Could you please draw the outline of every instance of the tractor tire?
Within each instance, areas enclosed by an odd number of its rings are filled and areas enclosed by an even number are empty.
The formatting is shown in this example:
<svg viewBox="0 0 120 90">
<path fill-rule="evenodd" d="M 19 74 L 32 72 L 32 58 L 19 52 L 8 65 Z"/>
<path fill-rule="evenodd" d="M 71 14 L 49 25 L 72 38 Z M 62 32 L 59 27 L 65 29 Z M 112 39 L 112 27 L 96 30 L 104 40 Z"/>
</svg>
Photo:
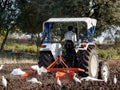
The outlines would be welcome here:
<svg viewBox="0 0 120 90">
<path fill-rule="evenodd" d="M 39 60 L 38 63 L 39 67 L 44 66 L 45 68 L 49 66 L 54 60 L 54 59 L 51 52 L 47 51 L 43 51 L 45 52 L 40 52 Z"/>
<path fill-rule="evenodd" d="M 87 50 L 83 50 L 79 51 L 77 55 L 78 59 L 77 58 L 78 62 L 78 65 L 76 66 L 85 70 L 85 72 L 80 72 L 80 74 L 79 72 L 80 76 L 84 77 L 89 76 L 96 78 L 98 77 L 98 65 L 99 67 L 98 60 L 98 56 L 96 51 L 94 50 L 96 49 L 92 49 L 88 48 Z"/>
<path fill-rule="evenodd" d="M 99 63 L 99 69 L 98 78 L 103 80 L 106 81 L 108 80 L 110 72 L 109 71 L 109 66 L 107 62 L 102 62 L 104 61 L 100 62 Z"/>
</svg>

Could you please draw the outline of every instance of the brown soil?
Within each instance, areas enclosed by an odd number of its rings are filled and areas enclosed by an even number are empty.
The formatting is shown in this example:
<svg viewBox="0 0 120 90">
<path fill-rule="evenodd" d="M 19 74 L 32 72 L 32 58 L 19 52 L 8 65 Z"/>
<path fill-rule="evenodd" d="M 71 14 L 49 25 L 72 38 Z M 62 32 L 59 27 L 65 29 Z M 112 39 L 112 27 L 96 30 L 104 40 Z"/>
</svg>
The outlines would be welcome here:
<svg viewBox="0 0 120 90">
<path fill-rule="evenodd" d="M 26 68 L 28 68 L 32 65 L 34 64 L 5 64 L 5 65 L 1 71 L 0 72 L 0 90 L 119 90 L 120 88 L 120 60 L 110 60 L 112 61 L 108 61 L 110 68 L 110 77 L 107 83 L 103 82 L 93 81 L 83 81 L 80 83 L 71 82 L 66 80 L 65 79 L 62 83 L 62 86 L 61 87 L 59 86 L 55 83 L 54 82 L 54 73 L 50 74 L 52 73 L 43 74 L 40 76 L 36 75 L 36 76 L 32 75 L 34 74 L 30 71 L 26 70 Z M 21 68 L 21 69 L 30 73 L 31 73 L 31 76 L 24 79 L 23 78 L 22 80 L 20 76 L 16 76 L 10 75 L 11 71 L 16 68 Z M 36 84 L 31 84 L 27 82 L 27 80 L 33 77 L 37 77 L 36 78 L 39 80 L 43 83 L 42 85 Z M 1 81 L 1 76 L 5 75 L 3 76 L 5 76 L 8 82 L 8 86 L 5 88 L 2 86 Z M 114 84 L 113 81 L 114 75 L 116 75 L 118 80 L 117 84 Z"/>
</svg>

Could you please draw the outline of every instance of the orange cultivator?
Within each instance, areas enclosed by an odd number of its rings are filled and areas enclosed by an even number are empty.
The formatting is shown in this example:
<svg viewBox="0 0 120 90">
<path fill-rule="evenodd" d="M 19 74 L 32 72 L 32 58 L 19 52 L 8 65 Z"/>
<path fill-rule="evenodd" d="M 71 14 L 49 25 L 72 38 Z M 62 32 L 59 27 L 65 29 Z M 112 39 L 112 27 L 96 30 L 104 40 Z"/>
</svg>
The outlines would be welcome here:
<svg viewBox="0 0 120 90">
<path fill-rule="evenodd" d="M 83 72 L 86 70 L 79 68 L 69 68 L 65 63 L 63 60 L 64 59 L 60 56 L 58 56 L 55 61 L 48 66 L 47 69 L 48 72 L 56 72 L 56 79 L 59 77 L 60 80 L 67 78 L 72 81 L 73 79 L 74 73 L 77 72 Z M 59 63 L 63 65 L 65 67 L 61 68 L 54 68 L 54 66 L 58 63 Z"/>
</svg>

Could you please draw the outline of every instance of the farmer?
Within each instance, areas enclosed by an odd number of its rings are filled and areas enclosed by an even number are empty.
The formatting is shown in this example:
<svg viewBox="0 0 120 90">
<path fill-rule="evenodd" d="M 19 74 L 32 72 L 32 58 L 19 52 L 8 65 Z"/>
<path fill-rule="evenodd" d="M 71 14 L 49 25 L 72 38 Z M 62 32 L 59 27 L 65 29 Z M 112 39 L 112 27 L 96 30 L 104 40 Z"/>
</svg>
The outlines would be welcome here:
<svg viewBox="0 0 120 90">
<path fill-rule="evenodd" d="M 76 33 L 73 32 L 73 26 L 68 26 L 68 32 L 65 33 L 64 38 L 65 42 L 64 43 L 64 47 L 66 51 L 66 56 L 70 56 L 65 58 L 68 60 L 66 60 L 68 64 L 68 66 L 73 67 L 75 67 L 74 63 L 76 62 L 77 58 L 75 48 L 74 46 L 77 41 Z"/>
<path fill-rule="evenodd" d="M 64 36 L 65 38 L 63 39 L 68 40 L 72 40 L 72 41 L 74 44 L 77 40 L 76 33 L 73 32 L 73 26 L 68 26 L 68 32 L 66 32 Z"/>
</svg>

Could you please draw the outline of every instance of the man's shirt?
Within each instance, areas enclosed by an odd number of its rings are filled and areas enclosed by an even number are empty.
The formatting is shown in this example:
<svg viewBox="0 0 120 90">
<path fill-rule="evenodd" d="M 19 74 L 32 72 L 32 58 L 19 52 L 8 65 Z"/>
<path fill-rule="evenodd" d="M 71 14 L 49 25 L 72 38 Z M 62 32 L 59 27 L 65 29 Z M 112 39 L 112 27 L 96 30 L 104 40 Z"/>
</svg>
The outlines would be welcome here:
<svg viewBox="0 0 120 90">
<path fill-rule="evenodd" d="M 65 38 L 63 39 L 68 40 L 72 40 L 74 44 L 77 40 L 76 35 L 74 32 L 70 31 L 66 32 L 68 33 L 65 33 Z"/>
</svg>

